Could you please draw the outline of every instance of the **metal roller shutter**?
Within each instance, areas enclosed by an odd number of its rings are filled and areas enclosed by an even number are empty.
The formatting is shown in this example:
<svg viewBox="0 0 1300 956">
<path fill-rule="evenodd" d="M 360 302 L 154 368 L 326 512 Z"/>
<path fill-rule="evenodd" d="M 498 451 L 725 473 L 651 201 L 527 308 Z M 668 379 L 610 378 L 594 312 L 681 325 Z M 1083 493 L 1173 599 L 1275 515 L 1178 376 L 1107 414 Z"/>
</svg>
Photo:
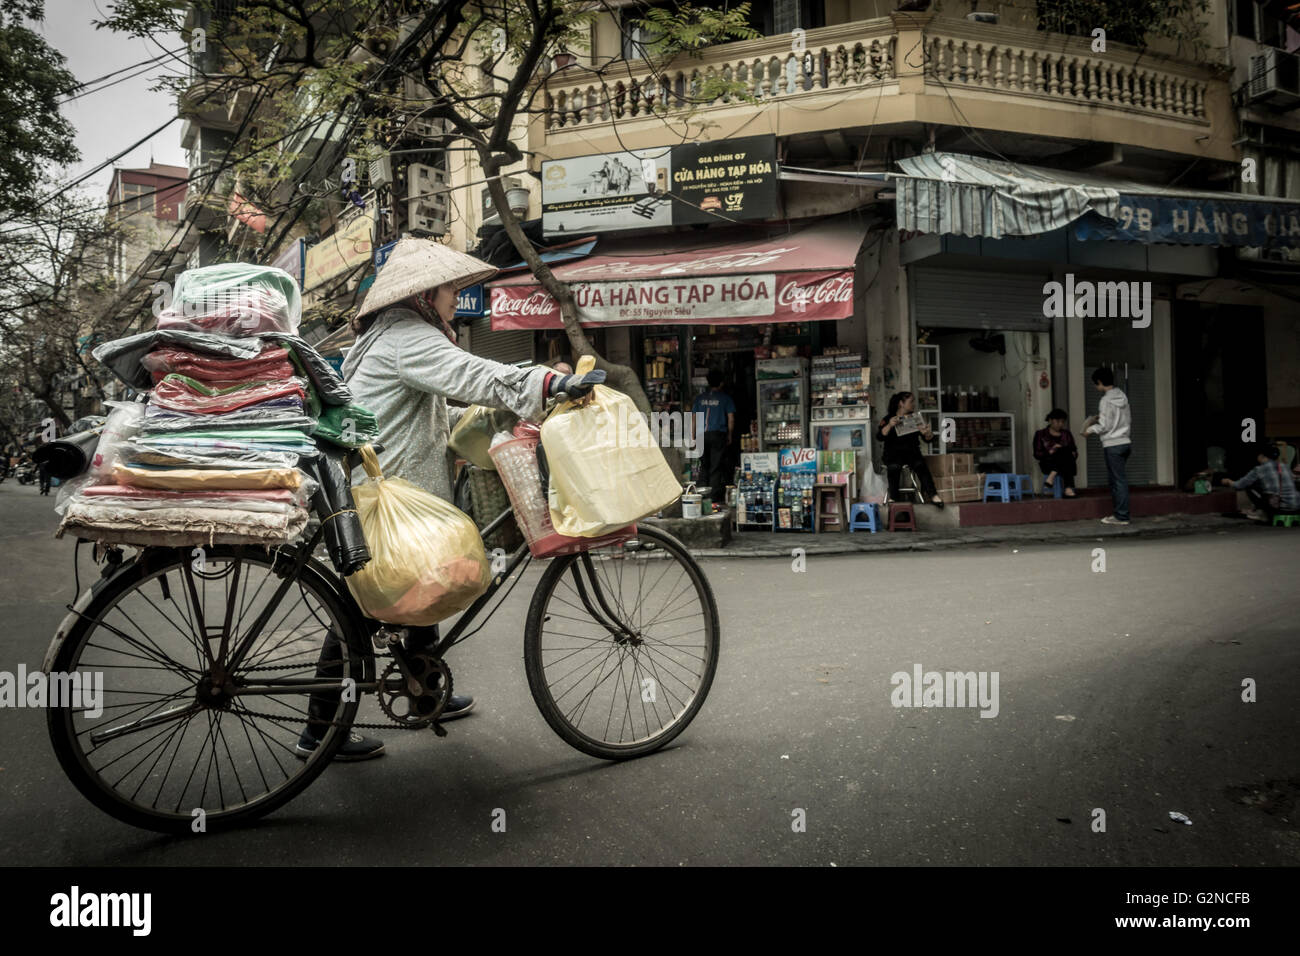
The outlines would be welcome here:
<svg viewBox="0 0 1300 956">
<path fill-rule="evenodd" d="M 532 361 L 534 357 L 533 338 L 534 334 L 532 330 L 509 331 L 492 331 L 490 327 L 490 316 L 473 319 L 470 328 L 470 351 L 474 354 L 500 362 L 510 364 Z"/>
<path fill-rule="evenodd" d="M 925 328 L 938 327 L 1051 332 L 1052 320 L 1043 314 L 1044 296 L 1043 287 L 1051 276 L 1013 273 L 1005 274 L 927 266 L 913 266 L 911 292 L 916 326 Z"/>
</svg>

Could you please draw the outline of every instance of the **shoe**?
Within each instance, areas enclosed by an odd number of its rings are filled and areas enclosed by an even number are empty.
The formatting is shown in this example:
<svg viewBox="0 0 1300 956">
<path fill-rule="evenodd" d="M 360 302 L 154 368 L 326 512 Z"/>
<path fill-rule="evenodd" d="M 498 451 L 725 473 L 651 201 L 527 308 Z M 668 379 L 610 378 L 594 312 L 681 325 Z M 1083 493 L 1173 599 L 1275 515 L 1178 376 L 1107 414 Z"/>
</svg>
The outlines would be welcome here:
<svg viewBox="0 0 1300 956">
<path fill-rule="evenodd" d="M 1126 526 L 1130 524 L 1129 520 L 1120 519 L 1112 515 L 1101 518 L 1101 524 Z"/>
<path fill-rule="evenodd" d="M 944 502 L 941 497 L 937 500 L 933 500 L 930 502 L 940 510 L 944 510 Z"/>
<path fill-rule="evenodd" d="M 1063 490 L 1063 498 L 1076 498 L 1078 497 L 1074 490 L 1068 488 Z"/>
<path fill-rule="evenodd" d="M 370 759 L 380 756 L 385 752 L 385 746 L 381 740 L 366 737 L 357 732 L 351 731 L 348 738 L 332 759 L 342 762 L 352 762 Z M 313 754 L 319 745 L 319 741 L 304 730 L 299 739 L 295 748 L 297 756 L 302 760 Z"/>
<path fill-rule="evenodd" d="M 438 721 L 443 722 L 463 717 L 470 713 L 474 706 L 474 699 L 469 696 L 457 695 L 453 694 Z"/>
</svg>

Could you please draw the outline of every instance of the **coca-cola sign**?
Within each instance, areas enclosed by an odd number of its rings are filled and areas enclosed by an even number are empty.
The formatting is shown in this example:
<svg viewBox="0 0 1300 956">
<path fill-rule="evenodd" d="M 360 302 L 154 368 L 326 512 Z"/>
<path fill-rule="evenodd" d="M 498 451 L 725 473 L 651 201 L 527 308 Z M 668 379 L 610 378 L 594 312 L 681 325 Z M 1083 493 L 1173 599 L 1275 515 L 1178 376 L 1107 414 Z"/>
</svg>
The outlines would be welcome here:
<svg viewBox="0 0 1300 956">
<path fill-rule="evenodd" d="M 592 327 L 626 324 L 739 324 L 840 319 L 852 315 L 853 273 L 849 271 L 829 272 L 707 276 L 660 277 L 627 281 L 572 282 L 570 286 L 581 322 Z M 497 330 L 560 328 L 562 324 L 558 304 L 547 292 L 535 286 L 497 286 L 492 289 L 492 329 Z"/>
</svg>

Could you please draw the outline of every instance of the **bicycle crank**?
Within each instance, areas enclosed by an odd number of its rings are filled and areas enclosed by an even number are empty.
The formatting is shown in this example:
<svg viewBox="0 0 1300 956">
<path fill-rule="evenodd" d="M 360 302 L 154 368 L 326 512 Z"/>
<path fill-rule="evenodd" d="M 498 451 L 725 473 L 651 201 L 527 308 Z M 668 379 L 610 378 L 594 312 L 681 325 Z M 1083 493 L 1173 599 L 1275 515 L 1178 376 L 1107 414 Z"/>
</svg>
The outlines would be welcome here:
<svg viewBox="0 0 1300 956">
<path fill-rule="evenodd" d="M 452 697 L 452 677 L 450 669 L 443 659 L 424 652 L 406 652 L 406 668 L 397 660 L 389 664 L 381 675 L 377 697 L 381 710 L 394 722 L 407 727 L 418 727 L 433 724 L 440 737 L 446 734 L 437 722 Z"/>
</svg>

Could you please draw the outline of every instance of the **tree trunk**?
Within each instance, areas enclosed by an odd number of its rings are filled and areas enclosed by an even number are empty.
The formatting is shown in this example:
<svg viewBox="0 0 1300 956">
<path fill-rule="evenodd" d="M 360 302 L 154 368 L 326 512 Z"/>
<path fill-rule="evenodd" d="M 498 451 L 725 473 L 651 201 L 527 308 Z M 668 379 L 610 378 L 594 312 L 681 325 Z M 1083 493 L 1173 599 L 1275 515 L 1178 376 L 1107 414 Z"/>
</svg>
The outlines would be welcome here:
<svg viewBox="0 0 1300 956">
<path fill-rule="evenodd" d="M 567 284 L 557 279 L 549 266 L 545 263 L 524 234 L 518 220 L 511 211 L 500 179 L 494 178 L 488 181 L 489 191 L 502 224 L 515 247 L 546 290 L 559 304 L 565 332 L 571 347 L 579 354 L 591 355 L 595 359 L 597 368 L 607 372 L 606 384 L 628 395 L 645 415 L 650 415 L 650 405 L 633 369 L 627 366 L 610 362 L 597 352 L 580 323 L 571 290 Z M 493 164 L 488 156 L 483 156 L 483 166 L 489 176 L 494 175 L 500 164 Z"/>
</svg>

